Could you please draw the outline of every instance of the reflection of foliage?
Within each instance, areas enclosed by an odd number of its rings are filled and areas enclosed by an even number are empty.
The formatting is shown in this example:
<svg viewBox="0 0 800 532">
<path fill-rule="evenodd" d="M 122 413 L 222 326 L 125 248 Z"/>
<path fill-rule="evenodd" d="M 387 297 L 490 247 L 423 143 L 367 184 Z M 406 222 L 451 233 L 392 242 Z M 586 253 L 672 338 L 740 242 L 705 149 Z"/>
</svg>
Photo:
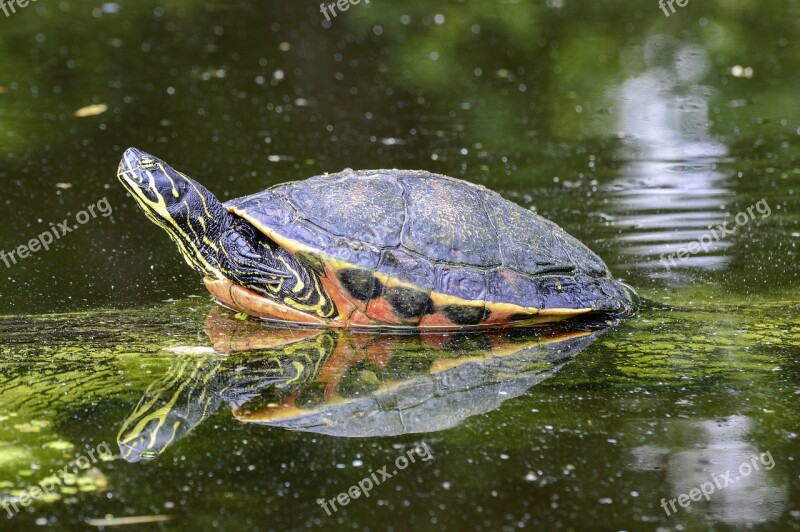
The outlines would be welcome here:
<svg viewBox="0 0 800 532">
<path fill-rule="evenodd" d="M 657 33 L 699 45 L 709 52 L 714 67 L 707 81 L 722 88 L 722 103 L 744 91 L 748 98 L 793 103 L 794 95 L 787 85 L 770 82 L 797 71 L 798 60 L 788 47 L 797 31 L 783 1 L 741 1 L 692 4 L 667 19 L 655 5 L 634 7 L 604 0 L 590 3 L 564 2 L 557 9 L 535 1 L 443 4 L 405 3 L 397 6 L 375 1 L 368 8 L 352 9 L 325 30 L 312 6 L 289 7 L 274 1 L 231 6 L 200 5 L 194 2 L 123 2 L 119 14 L 42 4 L 16 18 L 0 40 L 4 76 L 0 85 L 10 88 L 1 117 L 14 142 L 3 147 L 35 154 L 60 128 L 64 116 L 86 102 L 102 100 L 114 103 L 109 122 L 125 127 L 126 136 L 165 142 L 177 127 L 206 137 L 209 133 L 229 145 L 241 127 L 266 129 L 257 142 L 271 134 L 281 115 L 308 123 L 315 120 L 293 104 L 298 96 L 325 105 L 319 110 L 327 120 L 361 115 L 366 108 L 394 109 L 398 121 L 430 115 L 465 123 L 465 135 L 495 150 L 534 128 L 539 136 L 557 133 L 579 136 L 604 108 L 605 91 L 644 68 L 642 59 L 623 52 Z M 730 74 L 731 65 L 752 64 L 757 75 L 751 80 L 735 80 Z M 71 133 L 101 138 L 94 123 L 81 123 Z M 332 79 L 352 79 L 351 98 L 340 95 Z M 280 29 L 293 20 L 306 37 Z M 772 107 L 781 113 L 796 112 L 794 105 Z M 253 31 L 236 31 L 246 16 Z M 37 115 L 55 128 L 43 131 Z M 400 108 L 395 89 L 405 89 Z M 46 110 L 35 103 L 47 100 Z M 285 81 L 273 76 L 278 69 Z M 338 110 L 326 110 L 332 102 Z"/>
<path fill-rule="evenodd" d="M 384 40 L 392 49 L 388 71 L 394 82 L 424 96 L 438 106 L 460 107 L 465 102 L 453 101 L 453 95 L 463 94 L 472 113 L 458 114 L 481 128 L 487 142 L 507 142 L 515 118 L 538 114 L 541 107 L 550 112 L 541 125 L 546 132 L 560 133 L 579 138 L 594 114 L 605 112 L 604 92 L 621 82 L 620 72 L 635 76 L 645 67 L 642 57 L 625 53 L 627 48 L 643 43 L 650 36 L 660 34 L 700 46 L 710 54 L 713 64 L 709 82 L 723 86 L 723 103 L 748 83 L 747 92 L 752 93 L 753 83 L 764 98 L 792 103 L 795 94 L 784 85 L 769 82 L 777 76 L 788 75 L 797 68 L 797 55 L 789 53 L 788 43 L 798 33 L 792 17 L 780 16 L 788 8 L 784 2 L 741 1 L 732 3 L 719 0 L 710 5 L 696 4 L 667 19 L 655 5 L 633 7 L 616 2 L 565 2 L 563 8 L 546 8 L 543 3 L 523 2 L 519 3 L 491 2 L 481 4 L 389 7 L 355 11 L 362 33 L 379 26 Z M 752 80 L 735 80 L 730 74 L 731 67 L 739 63 L 753 66 L 761 75 Z M 783 115 L 793 105 L 771 107 Z M 779 36 L 764 46 L 764 34 Z M 496 135 L 503 132 L 486 128 L 504 128 L 506 135 Z M 582 106 L 583 116 L 575 112 L 576 106 Z M 604 120 L 604 131 L 613 131 Z"/>
</svg>

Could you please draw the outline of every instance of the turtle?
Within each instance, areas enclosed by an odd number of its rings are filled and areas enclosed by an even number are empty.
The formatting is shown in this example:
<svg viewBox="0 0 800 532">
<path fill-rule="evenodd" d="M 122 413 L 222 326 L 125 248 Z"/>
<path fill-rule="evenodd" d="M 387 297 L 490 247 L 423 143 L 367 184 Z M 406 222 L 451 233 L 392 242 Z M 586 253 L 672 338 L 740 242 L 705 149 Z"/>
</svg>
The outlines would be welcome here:
<svg viewBox="0 0 800 532">
<path fill-rule="evenodd" d="M 478 184 L 425 171 L 389 169 L 344 171 L 276 185 L 257 193 L 223 203 L 199 183 L 158 158 L 134 147 L 124 151 L 117 177 L 150 220 L 167 232 L 190 267 L 203 275 L 205 285 L 218 303 L 232 310 L 276 322 L 325 327 L 447 329 L 528 326 L 584 315 L 630 316 L 636 309 L 636 291 L 614 278 L 601 258 L 556 224 Z"/>
</svg>

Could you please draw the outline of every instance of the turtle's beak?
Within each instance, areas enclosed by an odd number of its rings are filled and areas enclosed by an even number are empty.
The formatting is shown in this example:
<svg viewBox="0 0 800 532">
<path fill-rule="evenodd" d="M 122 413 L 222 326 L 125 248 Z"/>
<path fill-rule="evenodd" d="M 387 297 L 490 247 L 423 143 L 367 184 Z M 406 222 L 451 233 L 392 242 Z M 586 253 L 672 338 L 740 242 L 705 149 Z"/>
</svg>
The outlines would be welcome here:
<svg viewBox="0 0 800 532">
<path fill-rule="evenodd" d="M 124 153 L 118 168 L 118 179 L 129 192 L 144 195 L 149 202 L 158 203 L 163 195 L 161 189 L 175 189 L 174 185 L 168 176 L 161 177 L 167 171 L 163 169 L 168 166 L 154 156 L 136 148 L 128 148 Z"/>
<path fill-rule="evenodd" d="M 121 160 L 118 170 L 118 176 L 121 180 L 125 178 L 129 179 L 139 177 L 141 170 L 141 160 L 146 157 L 153 159 L 153 157 L 146 153 L 136 148 L 131 147 L 125 151 Z M 136 180 L 142 182 L 138 179 Z"/>
<path fill-rule="evenodd" d="M 152 157 L 148 154 L 134 147 L 130 147 L 124 152 L 123 156 L 123 160 L 129 164 L 138 164 L 138 161 L 143 157 L 147 156 Z"/>
</svg>

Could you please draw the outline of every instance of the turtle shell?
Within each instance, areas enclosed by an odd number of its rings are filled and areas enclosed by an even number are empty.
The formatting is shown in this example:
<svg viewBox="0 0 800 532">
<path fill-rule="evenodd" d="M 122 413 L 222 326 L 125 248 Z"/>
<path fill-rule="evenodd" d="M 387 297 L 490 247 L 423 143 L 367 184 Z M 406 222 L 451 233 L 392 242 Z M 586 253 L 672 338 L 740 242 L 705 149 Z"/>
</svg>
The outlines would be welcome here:
<svg viewBox="0 0 800 532">
<path fill-rule="evenodd" d="M 246 219 L 264 234 L 318 272 L 339 311 L 338 321 L 351 326 L 397 325 L 426 327 L 481 326 L 550 321 L 588 312 L 628 313 L 633 307 L 630 291 L 612 278 L 605 263 L 588 248 L 553 223 L 479 185 L 422 171 L 387 170 L 347 171 L 284 184 L 226 203 L 227 210 Z"/>
</svg>

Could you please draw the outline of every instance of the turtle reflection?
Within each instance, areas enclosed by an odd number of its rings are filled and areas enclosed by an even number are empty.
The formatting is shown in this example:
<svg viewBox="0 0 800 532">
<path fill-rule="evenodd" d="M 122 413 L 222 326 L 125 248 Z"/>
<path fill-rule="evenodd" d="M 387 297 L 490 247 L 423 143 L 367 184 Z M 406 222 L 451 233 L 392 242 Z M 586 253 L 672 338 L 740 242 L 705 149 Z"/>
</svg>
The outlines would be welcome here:
<svg viewBox="0 0 800 532">
<path fill-rule="evenodd" d="M 453 427 L 465 418 L 497 409 L 506 400 L 523 394 L 531 387 L 550 376 L 597 338 L 602 330 L 550 328 L 483 332 L 420 334 L 356 334 L 338 330 L 297 330 L 266 328 L 260 322 L 236 320 L 230 313 L 214 308 L 206 319 L 205 332 L 219 354 L 179 357 L 166 375 L 152 383 L 121 429 L 117 439 L 123 457 L 130 462 L 154 458 L 227 403 L 239 421 L 344 437 L 388 436 L 436 431 Z M 244 355 L 220 356 L 240 352 Z"/>
</svg>

